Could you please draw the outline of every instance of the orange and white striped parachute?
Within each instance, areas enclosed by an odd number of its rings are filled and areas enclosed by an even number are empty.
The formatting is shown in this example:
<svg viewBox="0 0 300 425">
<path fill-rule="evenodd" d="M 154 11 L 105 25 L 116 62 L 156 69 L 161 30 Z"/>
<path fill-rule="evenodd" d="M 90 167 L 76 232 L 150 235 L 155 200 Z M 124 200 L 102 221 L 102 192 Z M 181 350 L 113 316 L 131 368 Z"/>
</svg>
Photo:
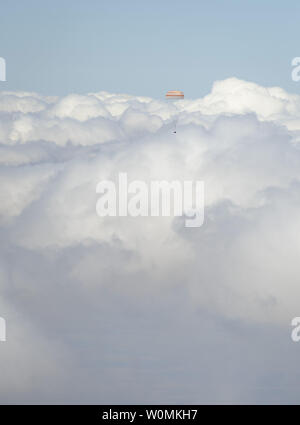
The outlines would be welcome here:
<svg viewBox="0 0 300 425">
<path fill-rule="evenodd" d="M 184 93 L 182 91 L 176 90 L 171 90 L 167 92 L 165 96 L 167 100 L 179 100 L 184 99 Z"/>
<path fill-rule="evenodd" d="M 167 92 L 165 96 L 166 100 L 172 104 L 175 101 L 184 99 L 184 94 L 182 91 L 178 90 L 171 90 Z M 178 112 L 176 117 L 176 115 L 175 114 L 175 119 L 173 119 L 174 131 L 172 132 L 176 134 L 176 129 L 178 118 Z M 173 115 L 171 112 L 171 116 Z"/>
</svg>

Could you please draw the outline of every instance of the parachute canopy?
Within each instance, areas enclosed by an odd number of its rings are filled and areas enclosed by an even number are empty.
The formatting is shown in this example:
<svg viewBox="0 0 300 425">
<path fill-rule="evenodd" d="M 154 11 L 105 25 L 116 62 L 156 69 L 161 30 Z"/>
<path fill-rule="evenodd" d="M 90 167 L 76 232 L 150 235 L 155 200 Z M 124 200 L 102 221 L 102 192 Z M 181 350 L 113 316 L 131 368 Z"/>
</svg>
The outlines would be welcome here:
<svg viewBox="0 0 300 425">
<path fill-rule="evenodd" d="M 176 90 L 171 90 L 167 92 L 165 97 L 169 100 L 177 100 L 184 99 L 184 93 L 182 91 Z"/>
</svg>

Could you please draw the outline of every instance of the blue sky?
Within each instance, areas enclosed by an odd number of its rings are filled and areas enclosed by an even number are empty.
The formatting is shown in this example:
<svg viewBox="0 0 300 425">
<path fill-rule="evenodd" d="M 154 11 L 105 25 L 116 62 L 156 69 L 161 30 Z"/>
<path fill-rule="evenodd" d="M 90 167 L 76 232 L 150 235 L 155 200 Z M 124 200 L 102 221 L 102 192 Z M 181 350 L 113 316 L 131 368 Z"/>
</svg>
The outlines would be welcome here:
<svg viewBox="0 0 300 425">
<path fill-rule="evenodd" d="M 299 84 L 291 80 L 291 58 L 300 56 L 299 39 L 300 2 L 295 0 L 282 1 L 252 0 L 203 1 L 195 0 L 180 1 L 108 0 L 79 0 L 25 1 L 7 0 L 1 3 L 0 32 L 0 55 L 7 60 L 7 83 L 1 83 L 0 89 L 37 91 L 46 94 L 62 95 L 72 92 L 83 93 L 103 90 L 150 96 L 159 98 L 169 89 L 182 89 L 189 98 L 199 97 L 209 92 L 213 81 L 233 76 L 266 85 L 278 85 L 292 92 L 298 92 Z"/>
</svg>

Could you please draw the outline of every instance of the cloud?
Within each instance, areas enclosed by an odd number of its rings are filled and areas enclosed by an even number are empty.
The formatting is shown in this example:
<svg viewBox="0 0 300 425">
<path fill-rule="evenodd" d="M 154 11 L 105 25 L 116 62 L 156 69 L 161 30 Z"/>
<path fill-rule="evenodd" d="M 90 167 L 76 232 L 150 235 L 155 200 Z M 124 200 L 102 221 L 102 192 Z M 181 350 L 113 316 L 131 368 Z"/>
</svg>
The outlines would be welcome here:
<svg viewBox="0 0 300 425">
<path fill-rule="evenodd" d="M 0 346 L 0 363 L 5 373 L 0 385 L 0 398 L 5 402 L 199 403 L 204 402 L 291 402 L 296 400 L 298 346 L 290 341 L 290 320 L 299 314 L 297 301 L 300 295 L 298 280 L 300 183 L 300 97 L 287 93 L 280 88 L 264 88 L 253 83 L 232 78 L 214 83 L 211 93 L 201 99 L 182 100 L 170 105 L 161 100 L 102 92 L 83 95 L 72 94 L 63 98 L 42 96 L 34 93 L 1 92 L 0 97 L 0 168 L 1 190 L 0 214 L 1 234 L 0 290 L 1 294 L 0 313 L 7 321 L 7 342 Z M 129 180 L 203 180 L 205 184 L 205 224 L 199 228 L 186 228 L 182 217 L 97 217 L 95 185 L 102 179 L 116 179 L 119 172 L 127 172 Z M 176 121 L 177 135 L 172 133 Z"/>
</svg>

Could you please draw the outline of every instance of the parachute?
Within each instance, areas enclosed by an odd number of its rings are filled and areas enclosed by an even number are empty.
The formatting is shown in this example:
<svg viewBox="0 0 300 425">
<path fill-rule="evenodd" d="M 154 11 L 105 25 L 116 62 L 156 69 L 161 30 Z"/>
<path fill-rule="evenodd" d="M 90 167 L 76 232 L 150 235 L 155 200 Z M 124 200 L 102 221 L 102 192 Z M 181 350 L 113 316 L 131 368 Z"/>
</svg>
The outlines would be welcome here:
<svg viewBox="0 0 300 425">
<path fill-rule="evenodd" d="M 180 100 L 184 99 L 184 93 L 182 91 L 176 90 L 171 90 L 166 93 L 166 99 L 169 100 Z"/>
<path fill-rule="evenodd" d="M 166 93 L 165 97 L 167 101 L 168 102 L 173 103 L 174 101 L 183 100 L 184 98 L 184 94 L 182 91 L 178 90 L 171 90 Z M 177 117 L 174 121 L 174 129 L 173 133 L 176 134 L 176 127 L 178 119 Z"/>
</svg>

